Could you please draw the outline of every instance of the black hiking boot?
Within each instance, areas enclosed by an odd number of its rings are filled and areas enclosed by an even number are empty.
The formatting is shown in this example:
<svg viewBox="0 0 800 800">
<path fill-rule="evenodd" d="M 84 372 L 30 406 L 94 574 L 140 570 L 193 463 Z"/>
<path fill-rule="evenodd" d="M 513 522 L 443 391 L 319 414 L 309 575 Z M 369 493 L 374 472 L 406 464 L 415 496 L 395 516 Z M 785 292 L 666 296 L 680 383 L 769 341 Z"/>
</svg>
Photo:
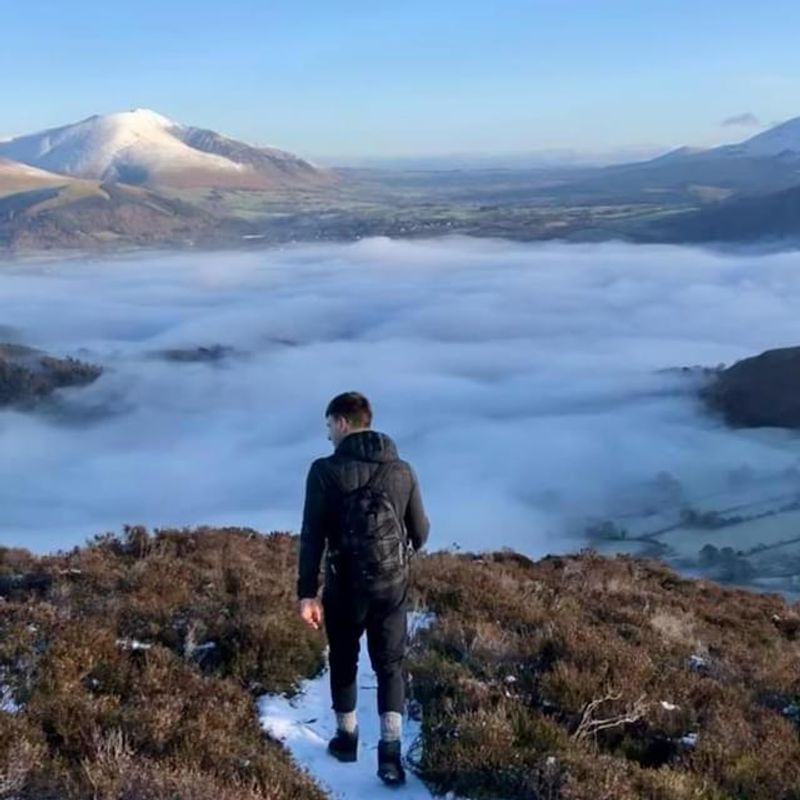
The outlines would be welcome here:
<svg viewBox="0 0 800 800">
<path fill-rule="evenodd" d="M 405 772 L 401 760 L 401 745 L 400 741 L 388 741 L 380 740 L 378 747 L 378 768 L 377 775 L 384 783 L 390 786 L 398 786 L 404 784 L 406 779 Z"/>
<path fill-rule="evenodd" d="M 358 730 L 352 733 L 338 729 L 335 735 L 328 743 L 328 752 L 341 762 L 355 762 L 357 759 L 358 735 Z"/>
</svg>

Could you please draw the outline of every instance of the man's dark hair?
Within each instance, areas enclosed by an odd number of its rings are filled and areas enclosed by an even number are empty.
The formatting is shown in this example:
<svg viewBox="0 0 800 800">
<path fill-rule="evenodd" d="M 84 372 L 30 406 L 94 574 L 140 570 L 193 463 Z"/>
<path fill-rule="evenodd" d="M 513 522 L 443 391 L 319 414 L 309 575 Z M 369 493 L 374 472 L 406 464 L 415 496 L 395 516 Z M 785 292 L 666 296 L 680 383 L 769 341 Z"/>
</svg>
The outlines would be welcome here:
<svg viewBox="0 0 800 800">
<path fill-rule="evenodd" d="M 372 421 L 372 410 L 368 399 L 359 392 L 352 391 L 339 394 L 331 400 L 326 409 L 325 416 L 344 417 L 353 427 L 364 428 L 369 428 Z"/>
</svg>

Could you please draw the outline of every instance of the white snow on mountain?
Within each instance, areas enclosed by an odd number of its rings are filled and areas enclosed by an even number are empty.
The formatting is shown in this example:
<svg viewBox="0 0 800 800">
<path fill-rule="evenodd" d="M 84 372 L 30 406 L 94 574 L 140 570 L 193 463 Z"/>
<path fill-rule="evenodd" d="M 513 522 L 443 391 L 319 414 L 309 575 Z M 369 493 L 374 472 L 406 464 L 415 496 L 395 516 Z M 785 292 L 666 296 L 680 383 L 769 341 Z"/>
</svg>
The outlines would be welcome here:
<svg viewBox="0 0 800 800">
<path fill-rule="evenodd" d="M 757 135 L 747 140 L 737 147 L 745 155 L 757 157 L 764 157 L 775 156 L 788 151 L 800 154 L 800 117 L 789 120 Z"/>
<path fill-rule="evenodd" d="M 130 111 L 90 117 L 80 122 L 13 139 L 0 145 L 0 155 L 52 171 L 86 178 L 105 179 L 124 171 L 126 166 L 140 165 L 151 170 L 167 169 L 208 168 L 224 171 L 242 171 L 244 166 L 222 157 L 196 150 L 183 143 L 175 134 L 182 127 L 169 118 L 147 109 L 135 109 Z"/>
<path fill-rule="evenodd" d="M 320 176 L 313 166 L 290 153 L 273 148 L 254 147 L 214 132 L 185 125 L 149 109 L 137 108 L 129 111 L 88 117 L 80 122 L 17 137 L 0 144 L 0 156 L 54 172 L 77 177 L 137 184 L 157 184 L 181 186 L 238 186 L 244 188 L 261 188 L 273 185 L 284 185 L 296 180 L 313 180 Z"/>
</svg>

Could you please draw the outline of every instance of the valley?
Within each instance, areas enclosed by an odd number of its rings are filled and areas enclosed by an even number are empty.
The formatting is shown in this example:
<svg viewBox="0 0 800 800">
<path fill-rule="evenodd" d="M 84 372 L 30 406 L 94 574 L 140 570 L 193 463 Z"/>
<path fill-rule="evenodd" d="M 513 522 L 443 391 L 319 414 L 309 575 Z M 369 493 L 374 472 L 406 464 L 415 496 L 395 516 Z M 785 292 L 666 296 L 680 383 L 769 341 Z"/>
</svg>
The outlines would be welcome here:
<svg viewBox="0 0 800 800">
<path fill-rule="evenodd" d="M 288 152 L 245 144 L 208 130 L 180 124 L 145 108 L 91 118 L 77 124 L 0 143 L 0 226 L 0 253 L 8 256 L 59 249 L 112 251 L 119 248 L 185 248 L 252 247 L 302 241 L 352 241 L 371 236 L 406 238 L 453 235 L 533 241 L 544 240 L 714 244 L 763 243 L 770 247 L 791 247 L 800 231 L 798 194 L 800 183 L 800 121 L 792 120 L 740 144 L 705 150 L 683 148 L 646 161 L 600 167 L 411 169 L 319 167 Z"/>
</svg>

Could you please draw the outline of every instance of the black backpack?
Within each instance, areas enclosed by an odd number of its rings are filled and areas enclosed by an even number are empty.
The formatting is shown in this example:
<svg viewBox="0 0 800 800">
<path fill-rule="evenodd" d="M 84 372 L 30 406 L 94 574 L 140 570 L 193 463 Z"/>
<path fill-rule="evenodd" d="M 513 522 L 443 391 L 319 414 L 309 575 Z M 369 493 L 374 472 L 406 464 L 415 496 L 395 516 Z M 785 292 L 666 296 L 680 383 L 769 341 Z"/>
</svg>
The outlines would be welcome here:
<svg viewBox="0 0 800 800">
<path fill-rule="evenodd" d="M 383 462 L 365 484 L 354 490 L 347 490 L 334 478 L 340 492 L 340 516 L 339 535 L 329 552 L 333 573 L 350 587 L 361 590 L 371 596 L 383 595 L 401 586 L 408 578 L 409 553 L 406 529 L 384 487 L 385 480 L 395 462 Z"/>
</svg>

